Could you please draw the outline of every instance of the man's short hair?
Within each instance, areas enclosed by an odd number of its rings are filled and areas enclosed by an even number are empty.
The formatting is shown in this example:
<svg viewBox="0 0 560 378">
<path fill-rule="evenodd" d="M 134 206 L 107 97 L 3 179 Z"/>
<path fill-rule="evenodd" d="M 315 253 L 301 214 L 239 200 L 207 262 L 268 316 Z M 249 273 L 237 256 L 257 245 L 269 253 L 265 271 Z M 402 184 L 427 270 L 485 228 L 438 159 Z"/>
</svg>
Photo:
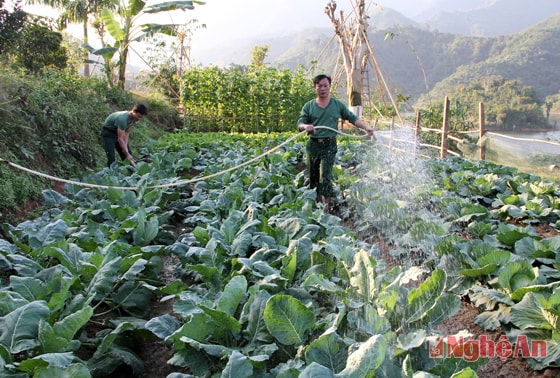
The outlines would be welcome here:
<svg viewBox="0 0 560 378">
<path fill-rule="evenodd" d="M 313 84 L 316 85 L 322 80 L 326 78 L 328 81 L 330 85 L 332 81 L 331 78 L 331 77 L 325 74 L 319 74 L 313 78 Z"/>
<path fill-rule="evenodd" d="M 147 107 L 143 104 L 141 104 L 139 103 L 134 106 L 132 110 L 133 111 L 137 113 L 141 114 L 145 116 L 147 115 L 148 111 Z"/>
</svg>

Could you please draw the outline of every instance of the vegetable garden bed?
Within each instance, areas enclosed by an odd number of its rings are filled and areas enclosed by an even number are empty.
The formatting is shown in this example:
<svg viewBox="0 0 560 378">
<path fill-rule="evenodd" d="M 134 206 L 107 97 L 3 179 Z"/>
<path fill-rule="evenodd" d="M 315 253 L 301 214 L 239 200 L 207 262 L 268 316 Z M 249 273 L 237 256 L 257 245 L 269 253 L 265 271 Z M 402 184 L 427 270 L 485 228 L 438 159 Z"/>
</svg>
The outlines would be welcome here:
<svg viewBox="0 0 560 378">
<path fill-rule="evenodd" d="M 241 135 L 177 133 L 149 146 L 145 152 L 150 158 L 140 162 L 135 170 L 125 166 L 88 175 L 82 179 L 90 184 L 128 186 L 135 190 L 101 189 L 67 185 L 63 194 L 48 190 L 44 193 L 49 209 L 42 216 L 5 229 L 11 240 L 0 240 L 0 267 L 5 278 L 0 293 L 0 352 L 3 376 L 141 377 L 234 376 L 239 377 L 272 376 L 392 377 L 417 375 L 446 377 L 497 374 L 488 368 L 497 358 L 480 358 L 470 362 L 465 356 L 431 357 L 429 347 L 460 329 L 449 327 L 449 320 L 464 313 L 466 299 L 476 306 L 475 324 L 486 332 L 499 332 L 511 338 L 522 336 L 547 342 L 547 354 L 527 361 L 532 368 L 554 373 L 560 356 L 557 339 L 559 246 L 559 188 L 554 184 L 504 166 L 458 159 L 424 160 L 392 156 L 373 144 L 342 140 L 339 145 L 339 164 L 335 170 L 338 191 L 337 216 L 325 214 L 315 203 L 315 192 L 306 187 L 304 172 L 299 169 L 304 158 L 304 137 L 250 165 L 207 179 L 202 178 L 241 164 L 288 139 L 282 134 Z M 538 233 L 544 224 L 548 234 Z M 166 366 L 156 366 L 164 357 Z"/>
</svg>

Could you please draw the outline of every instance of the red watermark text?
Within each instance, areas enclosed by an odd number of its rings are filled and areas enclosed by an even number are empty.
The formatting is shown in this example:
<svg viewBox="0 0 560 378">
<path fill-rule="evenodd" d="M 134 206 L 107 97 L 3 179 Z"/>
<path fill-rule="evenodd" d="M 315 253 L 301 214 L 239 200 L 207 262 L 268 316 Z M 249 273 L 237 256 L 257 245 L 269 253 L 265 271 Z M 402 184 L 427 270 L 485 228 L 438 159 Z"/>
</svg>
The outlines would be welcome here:
<svg viewBox="0 0 560 378">
<path fill-rule="evenodd" d="M 496 341 L 491 340 L 486 335 L 482 335 L 475 339 L 466 339 L 462 336 L 450 336 L 443 338 L 439 338 L 429 343 L 429 356 L 432 358 L 461 358 L 468 362 L 474 362 L 481 358 L 499 358 L 504 361 L 511 357 L 516 358 L 542 358 L 546 357 L 547 351 L 547 343 L 543 340 L 530 340 L 524 335 L 517 336 L 513 342 L 509 340 L 507 336 L 503 335 Z"/>
</svg>

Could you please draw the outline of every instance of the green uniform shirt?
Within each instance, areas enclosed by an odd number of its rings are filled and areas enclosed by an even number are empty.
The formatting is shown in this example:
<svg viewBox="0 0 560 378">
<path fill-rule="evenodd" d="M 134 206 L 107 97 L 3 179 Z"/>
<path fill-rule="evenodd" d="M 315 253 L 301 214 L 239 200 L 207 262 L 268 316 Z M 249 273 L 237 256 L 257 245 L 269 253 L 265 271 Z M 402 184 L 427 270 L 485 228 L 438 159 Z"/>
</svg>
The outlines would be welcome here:
<svg viewBox="0 0 560 378">
<path fill-rule="evenodd" d="M 107 117 L 103 124 L 103 127 L 116 132 L 118 128 L 124 131 L 131 126 L 133 122 L 128 122 L 129 116 L 129 111 L 119 111 L 111 114 Z"/>
<path fill-rule="evenodd" d="M 327 107 L 323 108 L 317 105 L 316 100 L 311 100 L 304 104 L 300 115 L 297 124 L 311 124 L 315 126 L 324 126 L 332 128 L 334 130 L 338 130 L 338 125 L 339 119 L 346 120 L 353 124 L 359 119 L 342 101 L 331 97 Z M 336 136 L 336 132 L 324 129 L 317 129 L 311 136 L 314 138 L 326 138 Z"/>
</svg>

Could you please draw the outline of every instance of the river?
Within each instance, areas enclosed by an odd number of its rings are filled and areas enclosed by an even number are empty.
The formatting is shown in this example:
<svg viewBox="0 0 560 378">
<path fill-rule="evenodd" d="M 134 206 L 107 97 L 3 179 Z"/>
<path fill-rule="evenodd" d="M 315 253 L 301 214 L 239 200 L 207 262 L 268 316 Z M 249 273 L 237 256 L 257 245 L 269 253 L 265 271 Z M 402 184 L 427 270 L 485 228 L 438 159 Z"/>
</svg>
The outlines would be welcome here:
<svg viewBox="0 0 560 378">
<path fill-rule="evenodd" d="M 529 157 L 529 156 L 544 155 L 560 155 L 560 130 L 553 130 L 555 131 L 539 132 L 508 132 L 490 133 L 489 136 L 492 144 L 497 148 L 503 148 L 513 155 Z"/>
</svg>

